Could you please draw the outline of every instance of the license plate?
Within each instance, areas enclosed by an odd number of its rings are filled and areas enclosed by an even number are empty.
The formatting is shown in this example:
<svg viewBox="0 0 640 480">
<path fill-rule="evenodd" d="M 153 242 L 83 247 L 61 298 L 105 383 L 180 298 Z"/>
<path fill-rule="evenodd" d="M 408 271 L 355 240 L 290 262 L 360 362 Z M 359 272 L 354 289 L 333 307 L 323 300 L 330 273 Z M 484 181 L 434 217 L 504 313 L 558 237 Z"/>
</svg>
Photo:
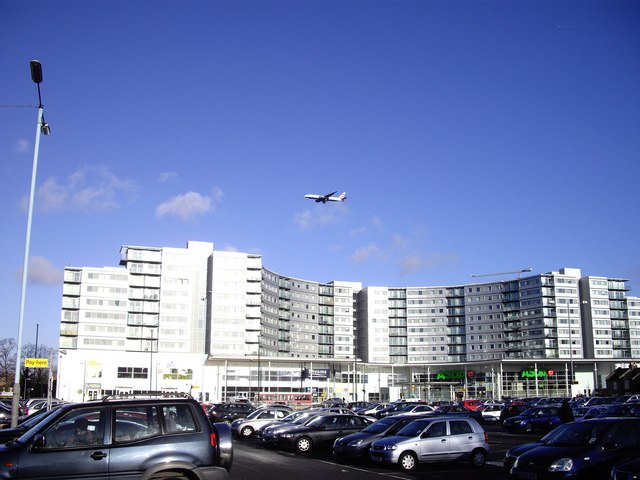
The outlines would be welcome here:
<svg viewBox="0 0 640 480">
<path fill-rule="evenodd" d="M 378 461 L 379 462 L 383 460 L 383 459 L 382 455 L 378 454 L 374 454 L 369 457 L 374 461 Z"/>
<path fill-rule="evenodd" d="M 537 480 L 537 475 L 536 473 L 522 472 L 517 472 L 516 477 L 517 479 L 522 480 Z"/>
</svg>

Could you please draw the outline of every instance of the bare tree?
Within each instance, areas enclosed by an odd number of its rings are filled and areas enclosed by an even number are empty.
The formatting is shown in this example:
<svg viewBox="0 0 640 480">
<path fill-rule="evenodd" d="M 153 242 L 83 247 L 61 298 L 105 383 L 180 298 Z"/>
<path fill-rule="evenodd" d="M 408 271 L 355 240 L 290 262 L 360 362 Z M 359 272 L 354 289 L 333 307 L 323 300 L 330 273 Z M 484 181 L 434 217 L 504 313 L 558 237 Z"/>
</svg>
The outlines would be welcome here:
<svg viewBox="0 0 640 480">
<path fill-rule="evenodd" d="M 24 398 L 39 397 L 46 396 L 49 370 L 45 368 L 24 367 L 25 358 L 46 358 L 52 361 L 51 357 L 56 351 L 46 345 L 38 345 L 37 352 L 34 344 L 28 343 L 23 346 L 21 364 L 22 368 L 21 372 L 21 393 Z"/>
<path fill-rule="evenodd" d="M 15 340 L 11 338 L 6 338 L 1 340 L 0 341 L 0 382 L 4 388 L 4 390 L 8 390 L 13 387 L 14 377 L 15 377 L 16 357 L 17 349 Z"/>
</svg>

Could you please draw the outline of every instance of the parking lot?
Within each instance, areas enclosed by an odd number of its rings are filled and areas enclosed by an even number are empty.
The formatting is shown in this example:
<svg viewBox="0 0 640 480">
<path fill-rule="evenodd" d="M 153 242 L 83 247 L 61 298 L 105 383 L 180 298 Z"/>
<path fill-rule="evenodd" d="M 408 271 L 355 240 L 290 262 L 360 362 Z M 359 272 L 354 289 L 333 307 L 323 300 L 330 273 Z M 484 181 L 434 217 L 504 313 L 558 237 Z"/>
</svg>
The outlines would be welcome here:
<svg viewBox="0 0 640 480">
<path fill-rule="evenodd" d="M 311 480 L 348 478 L 362 480 L 386 478 L 409 479 L 477 480 L 506 479 L 507 476 L 502 466 L 503 453 L 512 446 L 536 440 L 543 435 L 517 434 L 506 433 L 498 424 L 484 427 L 489 435 L 491 450 L 487 464 L 480 468 L 473 468 L 468 463 L 458 462 L 420 465 L 412 472 L 406 473 L 397 468 L 374 465 L 367 461 L 351 461 L 335 458 L 328 449 L 301 455 L 288 450 L 278 450 L 265 447 L 259 439 L 253 438 L 234 441 L 234 464 L 230 474 L 231 480 L 246 480 L 260 478 L 265 480 L 300 479 Z"/>
</svg>

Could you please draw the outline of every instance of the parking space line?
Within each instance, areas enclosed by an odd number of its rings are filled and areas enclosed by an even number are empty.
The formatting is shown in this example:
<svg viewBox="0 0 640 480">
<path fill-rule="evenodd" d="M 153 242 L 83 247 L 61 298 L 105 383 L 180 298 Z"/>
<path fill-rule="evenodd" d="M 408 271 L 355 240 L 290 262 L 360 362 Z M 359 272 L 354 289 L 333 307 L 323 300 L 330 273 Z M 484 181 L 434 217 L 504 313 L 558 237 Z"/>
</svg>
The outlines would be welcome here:
<svg viewBox="0 0 640 480">
<path fill-rule="evenodd" d="M 316 461 L 331 465 L 340 467 L 346 470 L 350 470 L 364 472 L 368 474 L 373 474 L 384 477 L 389 478 L 393 478 L 401 480 L 407 480 L 407 477 L 403 476 L 398 476 L 394 474 L 390 474 L 382 472 L 377 472 L 361 468 L 339 464 L 334 462 L 323 460 L 316 459 Z"/>
</svg>

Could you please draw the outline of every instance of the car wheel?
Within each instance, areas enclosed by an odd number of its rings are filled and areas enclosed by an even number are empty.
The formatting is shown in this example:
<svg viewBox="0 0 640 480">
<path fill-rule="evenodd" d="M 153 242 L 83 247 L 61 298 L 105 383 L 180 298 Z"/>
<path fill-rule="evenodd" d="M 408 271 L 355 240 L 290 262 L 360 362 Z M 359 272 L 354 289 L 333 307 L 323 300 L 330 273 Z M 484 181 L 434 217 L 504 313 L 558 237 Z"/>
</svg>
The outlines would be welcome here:
<svg viewBox="0 0 640 480">
<path fill-rule="evenodd" d="M 254 432 L 254 429 L 250 426 L 244 426 L 240 431 L 241 436 L 246 438 L 251 436 Z"/>
<path fill-rule="evenodd" d="M 411 471 L 416 467 L 417 463 L 417 459 L 414 453 L 406 452 L 401 454 L 399 458 L 398 462 L 401 468 L 406 471 Z"/>
<path fill-rule="evenodd" d="M 525 431 L 528 433 L 532 433 L 534 429 L 533 424 L 531 423 L 527 423 L 525 427 Z"/>
<path fill-rule="evenodd" d="M 312 442 L 310 438 L 306 437 L 302 437 L 298 439 L 297 440 L 295 446 L 296 446 L 296 450 L 300 453 L 305 453 L 310 451 L 312 447 Z"/>
<path fill-rule="evenodd" d="M 485 464 L 486 460 L 486 453 L 484 450 L 480 449 L 475 449 L 471 454 L 470 460 L 473 467 L 481 467 Z"/>
</svg>

